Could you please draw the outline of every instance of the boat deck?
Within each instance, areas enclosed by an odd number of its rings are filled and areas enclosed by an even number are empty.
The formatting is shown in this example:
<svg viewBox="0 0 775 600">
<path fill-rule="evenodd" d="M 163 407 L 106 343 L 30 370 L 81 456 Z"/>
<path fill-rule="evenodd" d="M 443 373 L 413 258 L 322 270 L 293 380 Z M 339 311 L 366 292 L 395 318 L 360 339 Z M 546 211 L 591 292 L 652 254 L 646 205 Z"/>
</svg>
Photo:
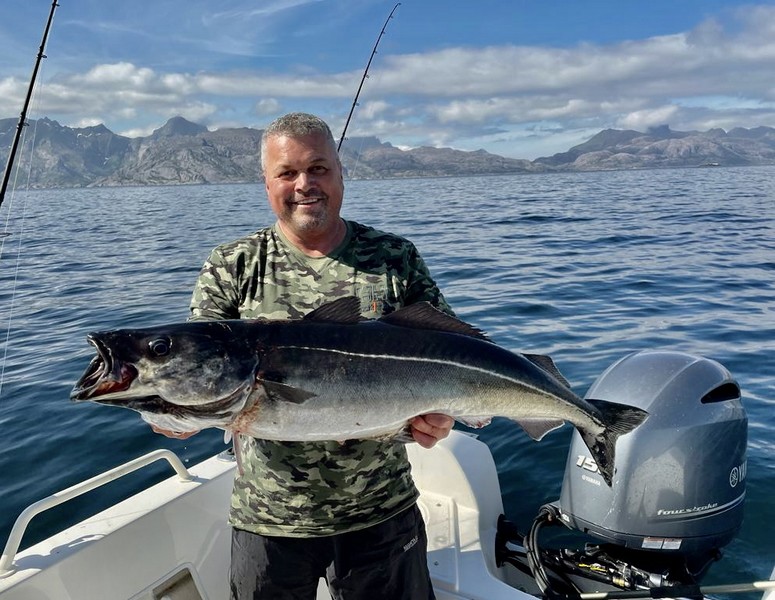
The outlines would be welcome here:
<svg viewBox="0 0 775 600">
<path fill-rule="evenodd" d="M 230 530 L 226 520 L 235 463 L 224 457 L 212 457 L 189 469 L 190 479 L 173 476 L 15 555 L 9 572 L 0 581 L 0 600 L 28 600 L 32 598 L 123 600 L 189 599 L 216 600 L 228 597 L 228 574 Z M 429 544 L 429 564 L 438 600 L 488 600 L 533 598 L 503 582 L 508 575 L 494 565 L 494 557 L 483 549 L 494 547 L 497 517 L 503 511 L 494 463 L 486 445 L 464 434 L 455 432 L 430 452 L 414 445 L 409 447 L 414 476 L 421 491 L 420 507 L 427 524 Z M 318 598 L 329 598 L 323 581 Z"/>
</svg>

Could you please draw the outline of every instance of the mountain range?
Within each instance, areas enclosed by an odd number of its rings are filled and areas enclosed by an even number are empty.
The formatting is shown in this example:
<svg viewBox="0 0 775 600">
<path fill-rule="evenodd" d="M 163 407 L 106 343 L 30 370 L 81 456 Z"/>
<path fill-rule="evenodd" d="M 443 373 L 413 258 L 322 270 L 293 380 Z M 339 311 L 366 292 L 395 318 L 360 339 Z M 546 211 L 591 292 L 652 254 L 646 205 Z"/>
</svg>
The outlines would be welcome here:
<svg viewBox="0 0 775 600">
<path fill-rule="evenodd" d="M 204 126 L 175 116 L 149 136 L 131 139 L 114 133 L 103 125 L 73 129 L 46 118 L 29 121 L 24 137 L 28 140 L 17 154 L 17 163 L 33 188 L 260 182 L 260 146 L 261 130 L 249 128 L 227 128 L 210 131 Z M 507 158 L 481 150 L 464 151 L 447 148 L 422 147 L 405 150 L 373 137 L 346 138 L 340 153 L 347 177 L 353 179 L 455 176 L 677 167 L 764 165 L 775 164 L 775 129 L 769 127 L 718 129 L 685 132 L 673 131 L 666 125 L 641 132 L 630 130 L 605 130 L 565 152 L 532 160 Z M 0 160 L 5 164 L 17 124 L 17 119 L 0 119 Z"/>
</svg>

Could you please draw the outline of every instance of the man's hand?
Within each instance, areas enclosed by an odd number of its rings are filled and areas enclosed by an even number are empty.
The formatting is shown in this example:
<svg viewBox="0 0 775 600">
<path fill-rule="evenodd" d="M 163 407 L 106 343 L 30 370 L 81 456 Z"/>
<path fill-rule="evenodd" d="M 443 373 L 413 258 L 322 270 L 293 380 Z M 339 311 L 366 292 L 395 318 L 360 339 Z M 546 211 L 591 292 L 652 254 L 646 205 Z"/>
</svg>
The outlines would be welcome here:
<svg viewBox="0 0 775 600">
<path fill-rule="evenodd" d="M 432 413 L 415 417 L 410 423 L 412 435 L 416 442 L 426 448 L 432 448 L 438 441 L 447 437 L 454 423 L 454 419 L 447 415 L 436 413 Z"/>
<path fill-rule="evenodd" d="M 186 439 L 198 433 L 198 431 L 180 432 L 173 431 L 160 428 L 153 425 L 149 424 L 151 428 L 155 433 L 163 435 L 169 438 L 180 439 Z"/>
</svg>

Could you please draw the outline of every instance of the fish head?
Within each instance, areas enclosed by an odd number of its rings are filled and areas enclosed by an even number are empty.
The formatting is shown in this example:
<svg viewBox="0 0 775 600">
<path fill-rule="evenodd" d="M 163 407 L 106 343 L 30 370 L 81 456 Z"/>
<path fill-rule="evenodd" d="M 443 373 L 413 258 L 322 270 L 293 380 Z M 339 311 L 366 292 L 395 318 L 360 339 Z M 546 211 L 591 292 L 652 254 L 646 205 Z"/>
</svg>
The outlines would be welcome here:
<svg viewBox="0 0 775 600">
<path fill-rule="evenodd" d="M 234 331 L 238 323 L 226 321 L 188 323 L 164 327 L 130 330 L 125 329 L 90 333 L 87 338 L 97 352 L 71 392 L 71 399 L 127 407 L 145 414 L 176 415 L 181 418 L 228 419 L 241 410 L 255 386 L 258 359 L 256 352 L 252 351 L 245 337 Z"/>
</svg>

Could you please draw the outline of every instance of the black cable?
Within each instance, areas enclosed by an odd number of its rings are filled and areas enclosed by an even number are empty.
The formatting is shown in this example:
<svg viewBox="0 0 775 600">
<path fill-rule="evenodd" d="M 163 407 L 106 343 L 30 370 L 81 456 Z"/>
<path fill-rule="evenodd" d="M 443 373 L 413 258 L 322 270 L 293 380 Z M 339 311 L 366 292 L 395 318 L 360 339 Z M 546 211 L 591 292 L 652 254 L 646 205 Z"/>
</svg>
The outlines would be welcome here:
<svg viewBox="0 0 775 600">
<path fill-rule="evenodd" d="M 524 541 L 524 545 L 531 573 L 544 597 L 551 599 L 564 600 L 568 598 L 577 598 L 580 591 L 574 583 L 561 572 L 554 572 L 555 577 L 560 579 L 567 587 L 567 591 L 559 591 L 553 585 L 544 563 L 538 540 L 539 532 L 545 525 L 561 523 L 558 509 L 549 503 L 541 507 Z"/>
</svg>

